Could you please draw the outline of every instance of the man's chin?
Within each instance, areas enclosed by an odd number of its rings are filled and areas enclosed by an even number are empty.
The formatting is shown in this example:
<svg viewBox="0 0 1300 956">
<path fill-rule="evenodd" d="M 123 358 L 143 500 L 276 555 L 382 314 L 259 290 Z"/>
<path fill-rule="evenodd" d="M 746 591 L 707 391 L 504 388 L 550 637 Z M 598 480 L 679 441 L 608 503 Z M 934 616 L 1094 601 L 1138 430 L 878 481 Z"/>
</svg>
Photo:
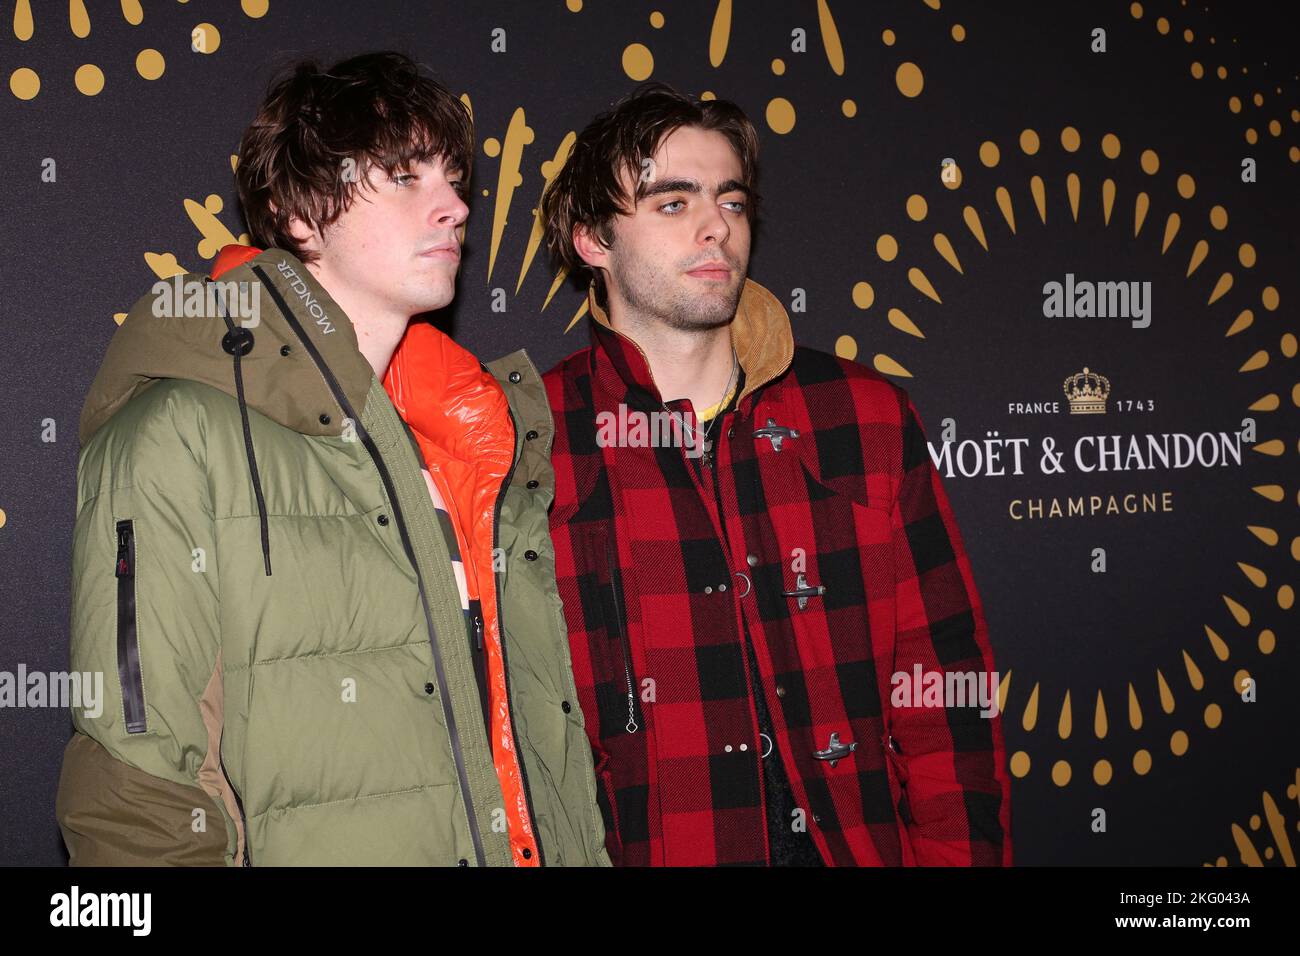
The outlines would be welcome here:
<svg viewBox="0 0 1300 956">
<path fill-rule="evenodd" d="M 446 308 L 454 301 L 455 289 L 453 287 L 445 290 L 435 291 L 431 290 L 420 297 L 416 302 L 417 308 L 412 314 L 416 312 L 435 312 Z"/>
<path fill-rule="evenodd" d="M 734 316 L 738 308 L 742 290 L 739 285 L 726 288 L 719 288 L 701 297 L 701 312 L 710 319 L 716 322 L 723 322 L 730 321 Z"/>
<path fill-rule="evenodd" d="M 702 303 L 697 302 L 697 307 L 691 310 L 683 320 L 678 323 L 679 327 L 705 331 L 712 330 L 730 323 L 734 319 L 736 308 L 716 302 Z"/>
</svg>

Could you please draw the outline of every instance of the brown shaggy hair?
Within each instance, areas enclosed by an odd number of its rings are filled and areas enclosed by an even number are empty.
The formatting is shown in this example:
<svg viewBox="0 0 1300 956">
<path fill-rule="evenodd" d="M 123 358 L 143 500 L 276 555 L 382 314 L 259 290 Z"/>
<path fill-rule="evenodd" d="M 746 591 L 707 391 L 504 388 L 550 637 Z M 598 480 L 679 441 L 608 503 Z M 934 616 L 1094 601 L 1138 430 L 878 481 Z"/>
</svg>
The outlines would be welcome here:
<svg viewBox="0 0 1300 956">
<path fill-rule="evenodd" d="M 615 240 L 611 226 L 615 214 L 631 215 L 649 185 L 642 173 L 644 160 L 652 156 L 664 137 L 681 126 L 689 126 L 724 134 L 733 147 L 741 164 L 741 182 L 751 190 L 746 209 L 751 226 L 756 222 L 760 197 L 756 189 L 759 145 L 755 128 L 740 107 L 727 100 L 704 100 L 690 97 L 657 80 L 641 84 L 580 132 L 563 166 L 544 192 L 540 207 L 547 245 L 555 264 L 568 270 L 571 276 L 591 272 L 600 306 L 609 307 L 603 277 L 584 262 L 572 243 L 574 226 L 585 225 L 607 249 Z M 630 210 L 620 177 L 625 171 L 636 184 Z"/>
<path fill-rule="evenodd" d="M 284 249 L 309 262 L 318 256 L 302 250 L 289 232 L 289 220 L 295 217 L 323 232 L 349 207 L 374 164 L 389 175 L 442 156 L 449 174 L 454 167 L 462 173 L 461 196 L 468 196 L 474 149 L 474 131 L 468 108 L 406 55 L 393 52 L 376 52 L 353 57 L 322 71 L 315 60 L 302 60 L 287 67 L 272 81 L 256 117 L 241 139 L 236 170 L 237 191 L 253 244 Z"/>
</svg>

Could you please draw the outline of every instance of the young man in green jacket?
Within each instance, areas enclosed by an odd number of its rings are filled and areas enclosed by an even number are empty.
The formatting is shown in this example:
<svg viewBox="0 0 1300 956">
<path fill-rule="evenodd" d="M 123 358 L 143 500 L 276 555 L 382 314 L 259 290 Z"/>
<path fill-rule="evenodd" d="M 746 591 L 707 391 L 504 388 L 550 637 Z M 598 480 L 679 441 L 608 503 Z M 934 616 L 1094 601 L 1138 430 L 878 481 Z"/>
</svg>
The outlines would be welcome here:
<svg viewBox="0 0 1300 956">
<path fill-rule="evenodd" d="M 452 301 L 464 232 L 474 135 L 467 107 L 403 56 L 380 52 L 321 69 L 306 61 L 276 81 L 240 145 L 237 186 L 255 247 L 226 246 L 211 277 L 187 273 L 159 283 L 133 307 L 113 338 L 82 409 L 72 583 L 71 668 L 105 673 L 106 704 L 97 718 L 75 710 L 58 793 L 57 815 L 73 865 L 608 865 L 591 759 L 572 675 L 547 526 L 552 423 L 539 376 L 522 350 L 485 366 L 420 317 Z"/>
</svg>

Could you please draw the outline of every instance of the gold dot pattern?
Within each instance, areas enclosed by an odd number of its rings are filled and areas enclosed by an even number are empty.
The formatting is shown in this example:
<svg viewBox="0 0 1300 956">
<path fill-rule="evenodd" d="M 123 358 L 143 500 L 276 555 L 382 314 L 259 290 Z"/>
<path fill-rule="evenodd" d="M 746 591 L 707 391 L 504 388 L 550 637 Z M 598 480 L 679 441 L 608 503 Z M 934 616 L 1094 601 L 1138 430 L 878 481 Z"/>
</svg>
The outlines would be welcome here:
<svg viewBox="0 0 1300 956">
<path fill-rule="evenodd" d="M 76 72 L 74 78 L 75 85 L 79 92 L 88 96 L 95 96 L 104 89 L 104 74 L 98 66 L 93 64 L 83 64 Z"/>
<path fill-rule="evenodd" d="M 140 76 L 147 80 L 155 80 L 162 76 L 165 69 L 165 62 L 161 53 L 154 49 L 144 49 L 137 55 L 136 68 Z"/>
<path fill-rule="evenodd" d="M 874 303 L 874 289 L 870 284 L 864 281 L 859 281 L 853 286 L 852 293 L 852 298 L 856 307 L 864 310 L 869 308 Z"/>
<path fill-rule="evenodd" d="M 642 81 L 650 77 L 654 68 L 654 60 L 651 51 L 644 45 L 640 43 L 631 43 L 626 46 L 622 55 L 622 67 L 626 75 L 634 81 Z"/>
<path fill-rule="evenodd" d="M 895 76 L 896 84 L 900 92 L 906 97 L 914 98 L 920 95 L 924 86 L 924 79 L 921 69 L 915 63 L 908 61 L 903 63 L 897 68 Z"/>
<path fill-rule="evenodd" d="M 794 128 L 796 120 L 795 109 L 789 100 L 783 97 L 775 97 L 767 104 L 765 115 L 768 126 L 775 132 L 783 135 L 788 133 Z"/>
</svg>

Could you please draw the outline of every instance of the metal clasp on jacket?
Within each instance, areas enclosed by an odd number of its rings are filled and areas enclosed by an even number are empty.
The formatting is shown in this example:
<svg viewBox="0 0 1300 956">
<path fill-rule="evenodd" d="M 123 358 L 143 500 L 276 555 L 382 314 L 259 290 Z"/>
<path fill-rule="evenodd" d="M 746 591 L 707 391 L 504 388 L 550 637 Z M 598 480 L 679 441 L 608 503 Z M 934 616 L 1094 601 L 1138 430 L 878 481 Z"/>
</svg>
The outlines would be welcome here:
<svg viewBox="0 0 1300 956">
<path fill-rule="evenodd" d="M 842 743 L 839 739 L 838 732 L 831 732 L 828 747 L 823 750 L 816 750 L 813 755 L 815 759 L 829 761 L 831 767 L 835 767 L 837 762 L 856 750 L 857 742 Z"/>
<path fill-rule="evenodd" d="M 826 590 L 825 585 L 809 585 L 803 573 L 798 573 L 795 590 L 782 590 L 783 595 L 798 598 L 797 603 L 800 610 L 805 609 L 809 598 L 815 596 L 822 596 Z"/>
<path fill-rule="evenodd" d="M 782 444 L 785 438 L 799 438 L 799 432 L 795 429 L 777 424 L 770 416 L 765 425 L 757 429 L 753 433 L 754 438 L 759 439 L 766 438 L 770 440 L 774 451 L 779 453 L 782 449 Z"/>
</svg>

